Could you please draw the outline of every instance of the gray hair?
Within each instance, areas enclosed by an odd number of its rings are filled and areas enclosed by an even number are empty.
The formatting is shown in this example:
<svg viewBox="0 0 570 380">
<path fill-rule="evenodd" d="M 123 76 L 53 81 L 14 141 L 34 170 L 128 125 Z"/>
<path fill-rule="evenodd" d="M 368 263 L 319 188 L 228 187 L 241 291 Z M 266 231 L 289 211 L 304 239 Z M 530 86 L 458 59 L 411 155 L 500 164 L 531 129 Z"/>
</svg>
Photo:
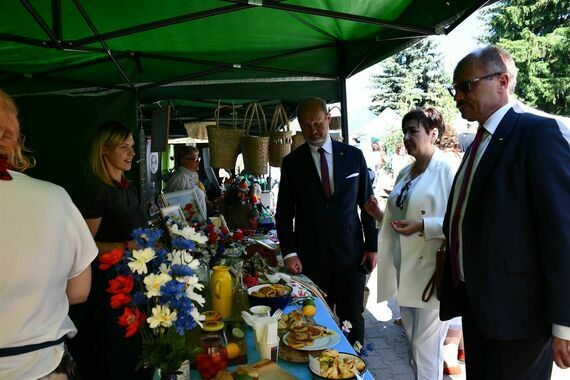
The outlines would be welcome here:
<svg viewBox="0 0 570 380">
<path fill-rule="evenodd" d="M 491 45 L 486 47 L 478 49 L 469 54 L 461 60 L 457 66 L 456 70 L 464 63 L 469 60 L 475 59 L 483 65 L 489 72 L 489 74 L 494 73 L 507 73 L 509 80 L 509 86 L 508 88 L 509 94 L 513 94 L 515 89 L 517 76 L 517 69 L 514 61 L 509 52 L 495 45 Z"/>
</svg>

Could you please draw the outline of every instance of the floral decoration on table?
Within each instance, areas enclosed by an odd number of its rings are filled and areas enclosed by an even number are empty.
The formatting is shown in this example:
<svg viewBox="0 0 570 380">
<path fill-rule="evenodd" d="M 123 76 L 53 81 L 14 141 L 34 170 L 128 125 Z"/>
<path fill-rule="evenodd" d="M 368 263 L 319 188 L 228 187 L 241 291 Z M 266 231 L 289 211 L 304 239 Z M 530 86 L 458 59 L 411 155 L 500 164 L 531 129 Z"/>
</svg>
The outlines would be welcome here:
<svg viewBox="0 0 570 380">
<path fill-rule="evenodd" d="M 106 290 L 110 295 L 110 304 L 113 309 L 122 310 L 117 324 L 125 328 L 125 337 L 130 337 L 138 333 L 142 334 L 143 346 L 141 366 L 161 369 L 162 373 L 176 373 L 185 361 L 191 359 L 199 353 L 199 348 L 189 345 L 189 332 L 202 322 L 197 306 L 203 306 L 205 300 L 199 293 L 204 285 L 199 284 L 195 271 L 199 263 L 190 253 L 197 242 L 202 241 L 199 235 L 192 234 L 188 230 L 172 240 L 173 251 L 169 252 L 161 246 L 159 240 L 163 232 L 157 229 L 138 229 L 131 233 L 139 248 L 131 251 L 118 249 L 102 254 L 99 259 L 99 268 L 108 272 L 111 278 L 108 282 L 109 286 Z"/>
<path fill-rule="evenodd" d="M 374 351 L 375 347 L 373 343 L 368 343 L 365 345 L 361 345 L 363 344 L 358 341 L 356 341 L 353 346 L 353 348 L 359 357 L 360 356 L 368 356 L 369 351 Z M 342 326 L 341 325 L 341 330 L 345 336 L 346 337 L 348 338 L 348 336 L 352 328 L 351 322 L 344 320 Z"/>
</svg>

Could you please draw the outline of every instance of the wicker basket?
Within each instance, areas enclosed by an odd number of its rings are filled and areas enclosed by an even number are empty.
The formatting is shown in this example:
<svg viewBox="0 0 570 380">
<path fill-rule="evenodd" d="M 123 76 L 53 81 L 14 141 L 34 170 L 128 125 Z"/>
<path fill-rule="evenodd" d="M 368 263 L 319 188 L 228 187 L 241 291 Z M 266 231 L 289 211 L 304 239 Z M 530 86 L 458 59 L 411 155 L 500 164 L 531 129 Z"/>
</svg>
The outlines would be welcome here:
<svg viewBox="0 0 570 380">
<path fill-rule="evenodd" d="M 291 152 L 292 138 L 292 132 L 290 129 L 289 120 L 285 110 L 281 104 L 278 104 L 275 109 L 271 123 L 270 128 L 269 162 L 270 165 L 274 167 L 280 167 L 282 163 L 283 157 L 284 157 Z"/>
<path fill-rule="evenodd" d="M 211 165 L 214 168 L 220 168 L 232 170 L 235 169 L 236 159 L 240 152 L 240 142 L 243 134 L 243 130 L 237 128 L 237 118 L 235 110 L 233 106 L 219 104 L 215 112 L 216 125 L 210 125 L 206 127 L 208 136 Z M 221 126 L 219 120 L 220 112 L 223 108 L 232 110 L 232 127 L 229 128 Z"/>
<path fill-rule="evenodd" d="M 292 140 L 291 151 L 295 150 L 296 149 L 300 146 L 305 143 L 305 140 L 303 135 L 302 132 L 297 132 L 296 134 L 292 136 Z"/>
<path fill-rule="evenodd" d="M 241 148 L 243 156 L 245 172 L 257 176 L 268 174 L 269 144 L 270 139 L 267 135 L 267 122 L 262 107 L 257 103 L 251 103 L 248 107 L 244 119 L 244 126 L 245 134 L 241 139 Z M 261 132 L 265 136 L 256 136 L 250 135 L 250 128 L 255 116 Z M 260 112 L 263 119 L 260 119 Z"/>
</svg>

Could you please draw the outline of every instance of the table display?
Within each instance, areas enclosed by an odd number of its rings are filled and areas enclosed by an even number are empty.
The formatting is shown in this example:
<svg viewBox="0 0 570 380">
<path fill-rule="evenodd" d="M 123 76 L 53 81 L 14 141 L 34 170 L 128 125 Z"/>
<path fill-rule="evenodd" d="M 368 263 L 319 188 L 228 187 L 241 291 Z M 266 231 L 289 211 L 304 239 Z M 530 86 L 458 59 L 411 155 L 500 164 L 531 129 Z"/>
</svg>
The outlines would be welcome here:
<svg viewBox="0 0 570 380">
<path fill-rule="evenodd" d="M 324 351 L 329 355 L 318 359 L 328 363 L 322 370 L 332 377 L 344 379 L 352 368 L 365 368 L 365 362 L 344 360 L 344 354 L 355 355 L 355 351 L 333 318 L 333 314 L 325 301 L 326 295 L 307 276 L 284 273 L 278 244 L 274 235 L 257 233 L 245 230 L 230 230 L 222 224 L 191 225 L 181 223 L 179 217 L 164 220 L 171 240 L 179 246 L 188 241 L 186 250 L 195 262 L 208 263 L 210 270 L 210 281 L 203 284 L 201 295 L 206 298 L 201 311 L 221 327 L 213 329 L 221 334 L 214 336 L 205 335 L 193 341 L 192 346 L 202 348 L 202 352 L 191 359 L 191 379 L 224 379 L 237 378 L 239 371 L 258 371 L 254 368 L 259 364 L 259 368 L 274 367 L 273 371 L 261 371 L 252 378 L 274 379 L 278 370 L 285 380 L 290 378 L 307 379 L 316 377 L 309 368 L 310 357 L 318 358 Z M 269 313 L 262 316 L 249 314 L 250 306 L 269 306 Z M 363 373 L 363 379 L 373 379 L 368 371 Z M 211 330 L 208 321 L 202 330 Z M 270 364 L 259 360 L 271 359 Z M 234 302 L 239 293 L 240 302 Z M 329 358 L 336 353 L 336 359 Z"/>
</svg>

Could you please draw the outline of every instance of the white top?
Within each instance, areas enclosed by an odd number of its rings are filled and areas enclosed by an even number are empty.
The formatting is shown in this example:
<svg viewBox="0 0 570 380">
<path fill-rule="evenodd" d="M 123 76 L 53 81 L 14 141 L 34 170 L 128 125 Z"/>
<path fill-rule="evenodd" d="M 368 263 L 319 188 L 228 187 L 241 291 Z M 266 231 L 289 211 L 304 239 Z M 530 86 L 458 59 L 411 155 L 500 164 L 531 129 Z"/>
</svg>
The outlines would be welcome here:
<svg viewBox="0 0 570 380">
<path fill-rule="evenodd" d="M 58 339 L 66 334 L 71 337 L 78 332 L 68 316 L 69 306 L 66 291 L 67 281 L 83 272 L 97 256 L 98 250 L 86 224 L 79 211 L 63 188 L 48 182 L 37 180 L 20 173 L 10 171 L 13 181 L 0 181 L 0 347 L 5 348 L 41 343 Z M 64 352 L 63 344 L 24 354 L 0 358 L 0 379 L 38 379 L 52 372 L 59 364 Z"/>
<path fill-rule="evenodd" d="M 397 295 L 397 301 L 400 306 L 431 309 L 435 310 L 439 309 L 439 301 L 433 296 L 428 303 L 423 302 L 421 298 L 422 293 L 433 274 L 436 266 L 436 253 L 444 238 L 442 227 L 449 195 L 457 167 L 451 163 L 444 153 L 436 149 L 425 172 L 415 182 L 414 187 L 409 191 L 406 206 L 402 211 L 395 204 L 395 200 L 406 182 L 413 164 L 408 165 L 400 172 L 394 189 L 390 195 L 381 225 L 378 241 L 377 292 L 377 302 L 382 302 Z M 409 220 L 422 220 L 424 225 L 424 231 L 415 233 L 408 236 L 396 233 L 390 223 L 401 218 Z"/>
</svg>

